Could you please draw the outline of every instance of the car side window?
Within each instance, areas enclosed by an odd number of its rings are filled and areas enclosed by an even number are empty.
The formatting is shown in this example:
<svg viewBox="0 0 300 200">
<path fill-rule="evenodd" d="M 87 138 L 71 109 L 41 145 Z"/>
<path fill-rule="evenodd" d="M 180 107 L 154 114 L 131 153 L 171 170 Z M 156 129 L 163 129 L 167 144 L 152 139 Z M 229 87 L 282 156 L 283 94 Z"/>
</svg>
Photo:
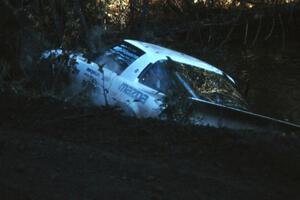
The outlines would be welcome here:
<svg viewBox="0 0 300 200">
<path fill-rule="evenodd" d="M 169 90 L 173 90 L 176 88 L 176 84 L 172 78 L 171 72 L 167 69 L 166 64 L 166 60 L 160 60 L 153 64 L 150 64 L 145 70 L 139 77 L 139 82 L 149 87 L 158 91 L 166 94 Z"/>
<path fill-rule="evenodd" d="M 104 65 L 104 67 L 118 74 L 121 74 L 126 68 L 140 57 L 145 53 L 140 49 L 130 44 L 131 43 L 124 42 L 114 47 L 107 51 L 106 51 L 104 55 L 97 58 L 95 62 L 101 65 Z"/>
</svg>

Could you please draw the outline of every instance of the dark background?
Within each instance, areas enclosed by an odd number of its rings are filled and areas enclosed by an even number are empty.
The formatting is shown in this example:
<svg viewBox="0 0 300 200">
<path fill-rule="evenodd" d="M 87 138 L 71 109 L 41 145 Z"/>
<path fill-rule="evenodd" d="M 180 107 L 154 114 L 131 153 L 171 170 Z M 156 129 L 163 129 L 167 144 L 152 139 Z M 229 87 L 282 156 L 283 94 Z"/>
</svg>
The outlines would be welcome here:
<svg viewBox="0 0 300 200">
<path fill-rule="evenodd" d="M 224 1 L 160 0 L 131 0 L 127 1 L 99 0 L 47 0 L 1 0 L 0 7 L 0 120 L 0 199 L 184 199 L 299 199 L 300 177 L 300 146 L 298 133 L 283 133 L 277 134 L 198 127 L 182 126 L 169 122 L 161 122 L 154 120 L 142 120 L 120 117 L 119 113 L 110 108 L 87 108 L 69 105 L 56 99 L 52 92 L 41 87 L 44 78 L 38 76 L 39 72 L 38 60 L 43 50 L 59 47 L 70 50 L 76 50 L 90 54 L 99 54 L 108 47 L 124 38 L 136 39 L 158 44 L 193 55 L 222 69 L 237 80 L 239 89 L 248 102 L 252 111 L 291 122 L 300 123 L 300 6 L 299 1 Z"/>
</svg>

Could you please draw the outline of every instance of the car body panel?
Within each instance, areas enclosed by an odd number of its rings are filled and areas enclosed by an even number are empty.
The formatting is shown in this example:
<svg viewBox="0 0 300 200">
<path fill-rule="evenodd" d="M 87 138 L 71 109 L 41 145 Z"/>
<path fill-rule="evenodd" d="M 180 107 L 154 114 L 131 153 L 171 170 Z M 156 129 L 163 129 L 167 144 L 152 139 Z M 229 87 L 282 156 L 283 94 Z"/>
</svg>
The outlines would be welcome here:
<svg viewBox="0 0 300 200">
<path fill-rule="evenodd" d="M 135 59 L 119 73 L 113 71 L 112 65 L 116 62 L 115 57 L 109 57 L 110 60 L 106 59 L 110 54 L 106 53 L 96 61 L 91 62 L 84 58 L 82 54 L 70 54 L 69 59 L 67 63 L 69 67 L 74 68 L 75 73 L 70 73 L 71 83 L 66 89 L 74 96 L 86 92 L 93 103 L 100 106 L 106 105 L 117 106 L 126 112 L 126 114 L 142 118 L 147 118 L 149 117 L 156 118 L 160 117 L 162 113 L 168 106 L 164 101 L 166 94 L 142 83 L 139 78 L 147 71 L 148 67 L 152 67 L 157 62 L 170 60 L 198 68 L 228 79 L 231 85 L 235 85 L 234 79 L 221 70 L 198 59 L 179 52 L 156 45 L 134 40 L 124 40 L 125 43 L 132 45 L 136 48 L 140 49 L 143 53 Z M 256 114 L 245 110 L 224 105 L 221 103 L 212 102 L 199 98 L 192 94 L 189 98 L 194 107 L 192 111 L 193 116 L 189 118 L 193 124 L 202 125 L 207 125 L 217 127 L 226 127 L 236 129 L 258 129 L 262 127 L 275 127 L 279 130 L 291 127 L 299 129 L 298 125 Z M 52 56 L 57 57 L 64 54 L 63 50 L 58 49 L 44 52 L 41 59 L 46 59 Z"/>
</svg>

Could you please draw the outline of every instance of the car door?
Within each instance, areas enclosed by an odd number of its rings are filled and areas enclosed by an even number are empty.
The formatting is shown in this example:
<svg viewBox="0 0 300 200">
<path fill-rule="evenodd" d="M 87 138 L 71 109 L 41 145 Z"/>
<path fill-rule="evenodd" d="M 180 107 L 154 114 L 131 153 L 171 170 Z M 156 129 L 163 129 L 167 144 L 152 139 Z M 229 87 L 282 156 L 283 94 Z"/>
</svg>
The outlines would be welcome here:
<svg viewBox="0 0 300 200">
<path fill-rule="evenodd" d="M 139 117 L 158 117 L 165 107 L 165 94 L 168 94 L 169 91 L 177 92 L 175 83 L 170 72 L 166 66 L 166 61 L 167 60 L 163 59 L 158 61 L 153 64 L 151 63 L 139 74 L 138 78 L 134 81 L 130 81 L 123 78 L 117 79 L 113 87 L 114 92 L 118 90 L 115 101 L 121 104 L 121 105 L 125 104 L 126 110 L 128 110 L 127 106 Z"/>
<path fill-rule="evenodd" d="M 160 107 L 161 103 L 160 99 L 162 99 L 163 94 L 153 89 L 142 84 L 137 81 L 131 81 L 121 76 L 115 79 L 113 84 L 111 90 L 114 94 L 112 100 L 116 106 L 121 107 L 121 109 L 125 111 L 128 115 L 140 117 L 157 117 L 161 111 Z"/>
<path fill-rule="evenodd" d="M 166 104 L 165 100 L 166 94 L 168 94 L 170 90 L 175 91 L 176 89 L 175 83 L 173 81 L 171 74 L 165 65 L 165 59 L 160 59 L 162 60 L 159 60 L 154 63 L 150 63 L 143 71 L 139 76 L 138 79 L 139 86 L 140 90 L 146 93 L 147 94 L 151 97 L 147 105 L 148 109 L 148 113 L 146 113 L 150 116 L 156 116 L 160 115 L 162 111 L 166 108 Z"/>
</svg>

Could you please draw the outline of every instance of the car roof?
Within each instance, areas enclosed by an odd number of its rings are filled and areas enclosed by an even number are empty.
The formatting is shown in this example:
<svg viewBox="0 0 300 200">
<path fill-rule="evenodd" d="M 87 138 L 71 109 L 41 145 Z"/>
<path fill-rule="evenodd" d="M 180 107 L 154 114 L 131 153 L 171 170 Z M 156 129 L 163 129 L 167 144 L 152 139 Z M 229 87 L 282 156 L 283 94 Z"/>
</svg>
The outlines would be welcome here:
<svg viewBox="0 0 300 200">
<path fill-rule="evenodd" d="M 157 55 L 165 57 L 170 57 L 172 60 L 186 64 L 195 66 L 208 71 L 214 72 L 218 74 L 223 74 L 223 71 L 211 65 L 196 58 L 177 51 L 173 50 L 163 47 L 153 44 L 135 40 L 125 39 L 124 41 L 129 43 L 140 49 L 151 56 L 156 57 Z"/>
</svg>

